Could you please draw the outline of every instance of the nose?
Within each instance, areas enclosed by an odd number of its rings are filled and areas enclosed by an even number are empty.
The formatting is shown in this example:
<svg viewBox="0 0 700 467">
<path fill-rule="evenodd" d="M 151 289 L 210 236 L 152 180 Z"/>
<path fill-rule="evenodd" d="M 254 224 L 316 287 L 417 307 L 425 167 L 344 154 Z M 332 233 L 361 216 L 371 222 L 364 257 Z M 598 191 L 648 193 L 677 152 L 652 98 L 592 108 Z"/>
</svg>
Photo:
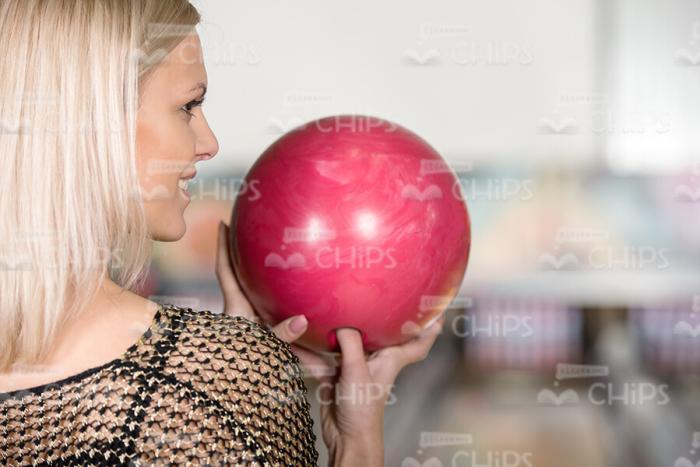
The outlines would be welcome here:
<svg viewBox="0 0 700 467">
<path fill-rule="evenodd" d="M 214 157 L 218 153 L 219 149 L 218 141 L 208 123 L 201 112 L 200 114 L 201 118 L 199 126 L 196 130 L 197 137 L 196 148 L 196 155 L 199 160 L 208 160 Z"/>
</svg>

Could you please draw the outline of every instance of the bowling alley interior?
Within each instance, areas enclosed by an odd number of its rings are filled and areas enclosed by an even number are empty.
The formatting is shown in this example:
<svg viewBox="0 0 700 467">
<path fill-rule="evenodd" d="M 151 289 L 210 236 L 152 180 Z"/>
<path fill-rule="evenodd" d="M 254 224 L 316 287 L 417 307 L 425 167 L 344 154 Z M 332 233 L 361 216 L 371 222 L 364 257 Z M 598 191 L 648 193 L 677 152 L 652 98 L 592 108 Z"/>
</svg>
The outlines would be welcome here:
<svg viewBox="0 0 700 467">
<path fill-rule="evenodd" d="M 385 466 L 594 467 L 700 466 L 700 105 L 700 4 L 689 0 L 465 1 L 304 2 L 196 2 L 205 17 L 200 30 L 209 78 L 206 112 L 221 147 L 217 157 L 198 166 L 198 176 L 190 183 L 191 203 L 186 213 L 187 232 L 177 245 L 159 242 L 143 294 L 157 301 L 222 312 L 223 300 L 214 272 L 217 224 L 230 221 L 235 200 L 251 188 L 246 175 L 260 154 L 285 133 L 311 120 L 338 114 L 372 115 L 396 123 L 420 136 L 446 161 L 456 181 L 451 192 L 467 206 L 470 230 L 468 260 L 463 278 L 442 306 L 445 323 L 428 357 L 402 370 L 388 398 L 384 420 Z M 317 380 L 305 374 L 321 466 L 329 459 L 320 436 L 319 407 L 324 403 Z"/>
</svg>

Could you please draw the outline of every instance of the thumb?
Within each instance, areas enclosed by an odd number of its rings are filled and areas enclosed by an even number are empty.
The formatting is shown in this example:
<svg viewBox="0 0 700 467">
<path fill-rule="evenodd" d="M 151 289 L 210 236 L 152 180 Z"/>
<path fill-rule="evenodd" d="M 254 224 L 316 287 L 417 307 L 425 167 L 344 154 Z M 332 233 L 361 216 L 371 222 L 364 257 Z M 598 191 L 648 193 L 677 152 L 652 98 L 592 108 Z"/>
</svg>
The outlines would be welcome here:
<svg viewBox="0 0 700 467">
<path fill-rule="evenodd" d="M 362 341 L 361 332 L 354 328 L 340 328 L 336 330 L 337 341 L 341 351 L 341 373 L 350 381 L 357 382 L 367 380 L 370 376 Z"/>
</svg>

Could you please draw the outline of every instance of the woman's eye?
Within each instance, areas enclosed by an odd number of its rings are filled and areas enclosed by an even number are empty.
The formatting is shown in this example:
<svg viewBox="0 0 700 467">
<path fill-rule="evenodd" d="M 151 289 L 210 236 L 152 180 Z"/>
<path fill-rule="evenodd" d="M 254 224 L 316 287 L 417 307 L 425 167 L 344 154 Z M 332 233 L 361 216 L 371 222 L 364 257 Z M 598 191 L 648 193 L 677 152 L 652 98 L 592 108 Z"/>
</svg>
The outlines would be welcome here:
<svg viewBox="0 0 700 467">
<path fill-rule="evenodd" d="M 192 110 L 193 109 L 199 106 L 201 106 L 205 99 L 206 98 L 202 98 L 200 99 L 191 101 L 185 105 L 181 108 L 185 113 L 191 117 L 194 117 Z"/>
</svg>

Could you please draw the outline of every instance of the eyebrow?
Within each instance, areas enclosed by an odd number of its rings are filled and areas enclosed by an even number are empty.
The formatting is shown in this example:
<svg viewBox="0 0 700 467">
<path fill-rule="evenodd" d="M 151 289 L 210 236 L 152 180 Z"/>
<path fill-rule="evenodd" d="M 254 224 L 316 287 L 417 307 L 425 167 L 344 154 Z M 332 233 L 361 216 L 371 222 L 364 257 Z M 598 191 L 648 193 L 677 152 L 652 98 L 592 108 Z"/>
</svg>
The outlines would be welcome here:
<svg viewBox="0 0 700 467">
<path fill-rule="evenodd" d="M 187 92 L 189 93 L 193 92 L 199 89 L 201 89 L 203 90 L 202 95 L 202 97 L 206 94 L 207 90 L 207 86 L 203 82 L 199 82 L 192 88 Z"/>
</svg>

